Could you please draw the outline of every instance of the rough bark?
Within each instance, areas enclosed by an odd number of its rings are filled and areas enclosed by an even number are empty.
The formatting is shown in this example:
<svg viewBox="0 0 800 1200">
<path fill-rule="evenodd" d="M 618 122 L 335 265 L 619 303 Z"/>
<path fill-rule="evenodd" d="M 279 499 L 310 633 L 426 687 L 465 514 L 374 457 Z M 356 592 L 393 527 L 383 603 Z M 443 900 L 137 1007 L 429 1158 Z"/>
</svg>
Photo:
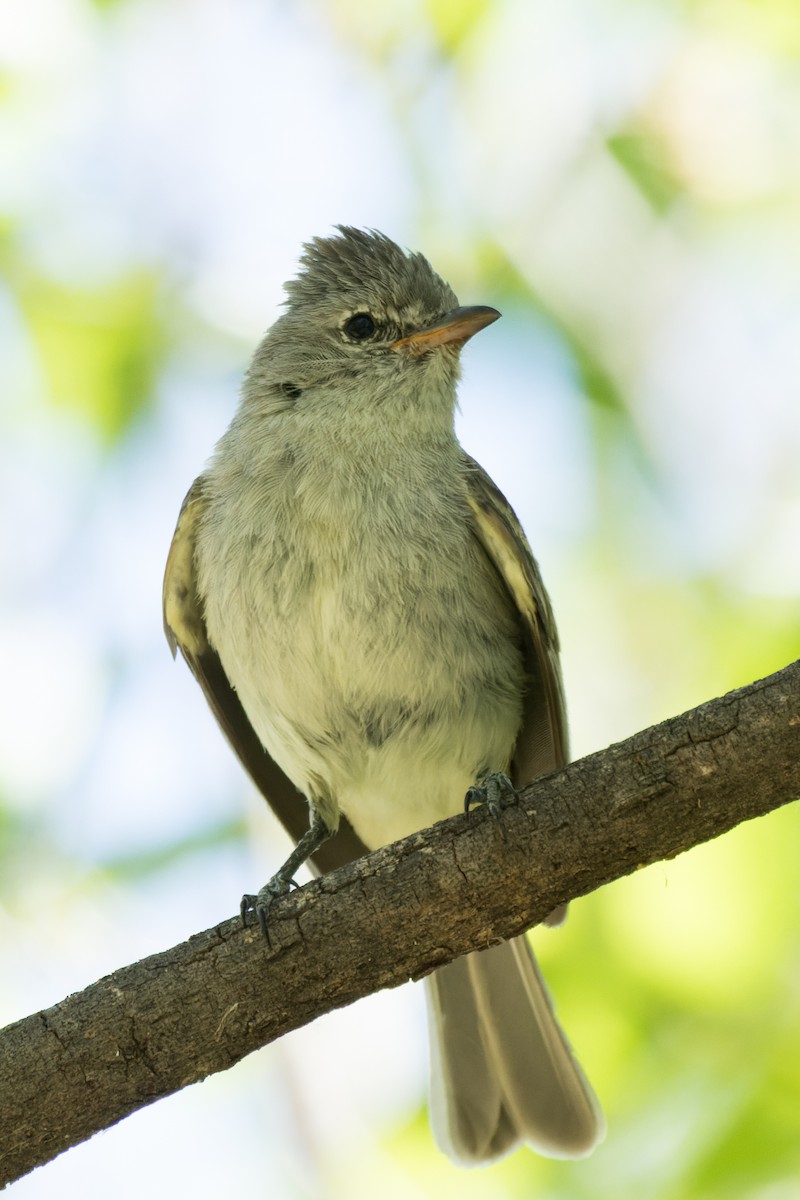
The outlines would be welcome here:
<svg viewBox="0 0 800 1200">
<path fill-rule="evenodd" d="M 322 1014 L 376 990 L 414 979 L 466 952 L 519 933 L 543 919 L 553 908 L 647 864 L 673 856 L 800 796 L 800 660 L 772 676 L 642 732 L 624 742 L 583 759 L 525 789 L 496 823 L 485 810 L 458 816 L 317 880 L 274 905 L 268 946 L 256 928 L 244 929 L 232 918 L 178 946 L 120 970 L 50 1008 L 10 1025 L 0 1036 L 0 1186 L 141 1107 L 237 1062 L 245 1055 Z"/>
</svg>

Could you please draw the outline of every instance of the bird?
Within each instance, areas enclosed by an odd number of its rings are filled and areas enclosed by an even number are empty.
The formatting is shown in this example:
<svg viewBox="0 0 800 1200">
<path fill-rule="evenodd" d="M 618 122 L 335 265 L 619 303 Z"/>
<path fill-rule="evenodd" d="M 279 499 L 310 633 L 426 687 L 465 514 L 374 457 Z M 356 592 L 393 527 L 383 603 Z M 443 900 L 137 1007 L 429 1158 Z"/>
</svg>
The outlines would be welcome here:
<svg viewBox="0 0 800 1200">
<path fill-rule="evenodd" d="M 486 801 L 495 813 L 517 788 L 567 763 L 568 743 L 558 640 L 551 604 L 521 525 L 506 498 L 456 438 L 455 421 L 461 349 L 501 314 L 487 305 L 463 306 L 422 254 L 409 252 L 380 232 L 342 225 L 304 245 L 297 276 L 285 284 L 285 307 L 254 352 L 235 415 L 183 503 L 169 552 L 163 588 L 164 627 L 173 656 L 180 650 L 235 752 L 298 846 L 260 892 L 243 896 L 242 920 L 254 916 L 268 934 L 269 910 L 307 858 L 323 872 L 463 810 L 465 802 Z M 588 1154 L 605 1134 L 603 1113 L 560 1025 L 528 940 L 523 936 L 476 951 L 437 969 L 426 979 L 431 1049 L 430 1118 L 436 1144 L 459 1166 L 491 1163 L 524 1142 L 544 1155 L 572 1159 Z"/>
</svg>

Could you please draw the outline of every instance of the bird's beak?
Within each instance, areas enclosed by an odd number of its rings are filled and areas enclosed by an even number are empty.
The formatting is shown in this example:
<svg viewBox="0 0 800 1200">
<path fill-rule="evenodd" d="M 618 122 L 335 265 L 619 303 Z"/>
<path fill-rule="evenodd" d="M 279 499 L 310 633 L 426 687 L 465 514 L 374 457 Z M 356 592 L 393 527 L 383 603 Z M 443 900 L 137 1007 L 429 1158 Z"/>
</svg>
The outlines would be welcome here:
<svg viewBox="0 0 800 1200">
<path fill-rule="evenodd" d="M 460 348 L 468 339 L 501 316 L 499 310 L 486 306 L 456 307 L 434 323 L 392 343 L 392 350 L 404 350 L 415 355 L 421 355 L 436 347 L 450 344 Z"/>
</svg>

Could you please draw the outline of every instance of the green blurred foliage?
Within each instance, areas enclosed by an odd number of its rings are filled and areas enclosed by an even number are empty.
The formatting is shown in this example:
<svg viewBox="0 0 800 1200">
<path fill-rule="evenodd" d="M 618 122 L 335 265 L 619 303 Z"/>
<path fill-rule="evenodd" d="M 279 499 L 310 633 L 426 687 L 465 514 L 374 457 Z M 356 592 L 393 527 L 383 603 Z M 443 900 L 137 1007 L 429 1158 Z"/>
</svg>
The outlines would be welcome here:
<svg viewBox="0 0 800 1200">
<path fill-rule="evenodd" d="M 793 0 L 681 0 L 681 7 L 699 28 L 717 36 L 735 38 L 752 44 L 779 58 L 795 59 L 800 53 L 800 12 Z"/>
<path fill-rule="evenodd" d="M 491 11 L 493 0 L 464 0 L 460 3 L 449 0 L 425 0 L 425 13 L 444 53 L 449 56 L 458 54 L 465 42 L 479 33 L 481 23 Z"/>
<path fill-rule="evenodd" d="M 50 401 L 84 421 L 109 445 L 117 441 L 152 404 L 154 388 L 167 341 L 165 322 L 158 312 L 159 282 L 157 275 L 143 268 L 96 288 L 63 283 L 30 272 L 17 291 L 21 311 L 37 349 Z"/>
<path fill-rule="evenodd" d="M 611 153 L 626 171 L 648 201 L 659 215 L 666 214 L 678 198 L 685 194 L 682 185 L 673 173 L 671 164 L 654 137 L 648 133 L 631 130 L 617 132 L 609 138 L 607 144 Z"/>
</svg>

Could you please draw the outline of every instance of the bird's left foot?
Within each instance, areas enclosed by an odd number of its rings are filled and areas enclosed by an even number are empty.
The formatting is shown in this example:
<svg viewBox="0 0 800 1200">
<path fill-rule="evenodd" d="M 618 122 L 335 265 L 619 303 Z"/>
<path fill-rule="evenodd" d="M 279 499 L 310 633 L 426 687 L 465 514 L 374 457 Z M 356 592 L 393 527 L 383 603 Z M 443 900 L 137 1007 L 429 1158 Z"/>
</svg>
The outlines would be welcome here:
<svg viewBox="0 0 800 1200">
<path fill-rule="evenodd" d="M 242 896 L 240 911 L 242 925 L 247 928 L 249 912 L 254 912 L 264 937 L 269 943 L 268 924 L 268 913 L 275 900 L 289 892 L 292 887 L 296 888 L 299 886 L 294 879 L 288 879 L 279 871 L 260 890 L 257 894 L 246 894 Z"/>
<path fill-rule="evenodd" d="M 289 892 L 291 888 L 299 887 L 293 876 L 297 870 L 333 833 L 322 816 L 312 810 L 310 829 L 303 835 L 292 853 L 280 869 L 260 890 L 257 894 L 245 894 L 242 898 L 240 908 L 242 925 L 247 928 L 249 912 L 254 912 L 265 940 L 269 943 L 268 918 L 270 910 L 275 901 Z"/>
<path fill-rule="evenodd" d="M 516 791 L 509 777 L 503 772 L 491 772 L 484 776 L 479 783 L 469 788 L 465 797 L 464 807 L 466 812 L 476 805 L 486 805 L 493 818 L 497 821 L 505 804 L 510 803 L 516 796 Z"/>
</svg>

